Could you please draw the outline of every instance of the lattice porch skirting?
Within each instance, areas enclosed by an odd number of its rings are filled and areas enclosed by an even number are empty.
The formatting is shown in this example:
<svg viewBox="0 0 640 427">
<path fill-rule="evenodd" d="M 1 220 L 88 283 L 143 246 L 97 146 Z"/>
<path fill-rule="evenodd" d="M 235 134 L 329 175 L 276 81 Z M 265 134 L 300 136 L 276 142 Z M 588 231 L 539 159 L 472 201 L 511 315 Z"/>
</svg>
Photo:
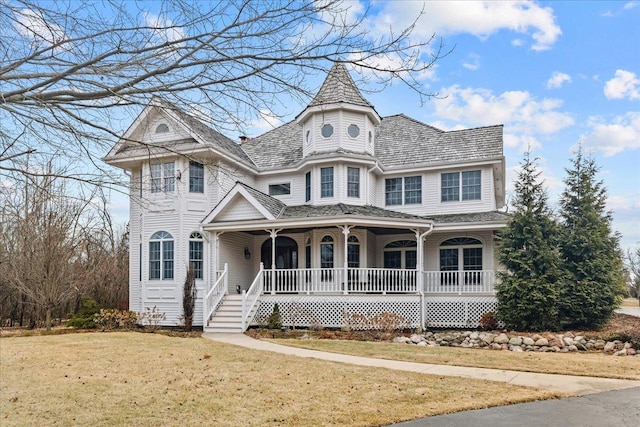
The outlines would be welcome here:
<svg viewBox="0 0 640 427">
<path fill-rule="evenodd" d="M 421 325 L 421 297 L 417 295 L 346 295 L 317 296 L 313 295 L 262 295 L 260 305 L 251 325 L 265 325 L 277 302 L 284 326 L 309 327 L 318 326 L 336 328 L 348 327 L 354 330 L 371 329 L 415 328 Z M 497 304 L 494 296 L 456 296 L 430 297 L 424 296 L 424 311 L 425 327 L 473 328 L 478 326 L 478 321 L 483 314 L 489 311 L 494 311 Z"/>
</svg>

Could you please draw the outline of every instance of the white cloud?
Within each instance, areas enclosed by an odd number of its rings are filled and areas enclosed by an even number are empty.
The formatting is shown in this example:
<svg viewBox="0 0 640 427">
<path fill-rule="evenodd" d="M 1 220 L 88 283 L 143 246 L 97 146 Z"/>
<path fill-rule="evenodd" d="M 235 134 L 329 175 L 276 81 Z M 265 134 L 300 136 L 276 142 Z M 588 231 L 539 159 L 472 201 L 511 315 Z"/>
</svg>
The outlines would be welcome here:
<svg viewBox="0 0 640 427">
<path fill-rule="evenodd" d="M 463 61 L 462 65 L 466 68 L 474 71 L 478 69 L 480 65 L 480 56 L 476 54 L 472 53 L 467 56 L 467 59 Z"/>
<path fill-rule="evenodd" d="M 282 119 L 272 112 L 265 109 L 259 110 L 260 117 L 259 119 L 251 123 L 251 128 L 256 131 L 256 134 L 261 134 L 268 131 L 272 130 L 277 127 L 283 124 Z"/>
<path fill-rule="evenodd" d="M 570 83 L 572 80 L 568 74 L 556 71 L 552 75 L 550 79 L 548 80 L 546 85 L 548 89 L 555 88 L 561 88 L 564 83 Z"/>
<path fill-rule="evenodd" d="M 151 28 L 151 34 L 152 40 L 147 44 L 152 45 L 160 45 L 164 43 L 176 43 L 171 46 L 167 47 L 164 53 L 170 56 L 177 54 L 176 50 L 182 45 L 174 42 L 184 39 L 186 35 L 181 27 L 174 25 L 172 21 L 166 17 L 157 15 L 150 13 L 144 13 L 143 15 L 146 25 Z"/>
<path fill-rule="evenodd" d="M 437 91 L 447 98 L 434 100 L 435 116 L 461 123 L 467 126 L 480 126 L 501 123 L 506 124 L 508 133 L 519 133 L 527 135 L 542 134 L 549 134 L 554 133 L 574 123 L 573 118 L 568 114 L 557 110 L 562 106 L 562 101 L 557 99 L 547 99 L 537 100 L 528 91 L 509 91 L 496 95 L 490 90 L 479 88 L 463 88 L 458 85 L 454 85 Z"/>
<path fill-rule="evenodd" d="M 640 2 L 636 1 L 632 1 L 625 3 L 625 4 L 623 8 L 626 10 L 632 9 L 640 5 Z"/>
<path fill-rule="evenodd" d="M 538 176 L 538 182 L 541 182 L 546 190 L 549 198 L 549 205 L 552 209 L 555 207 L 556 201 L 564 186 L 562 179 L 556 177 L 546 163 L 546 159 L 542 158 L 539 158 L 535 170 L 536 173 L 540 173 Z M 517 165 L 506 168 L 506 193 L 510 203 L 512 203 L 515 191 L 515 184 L 522 169 L 521 165 L 519 162 Z M 532 146 L 532 158 L 536 158 L 535 151 Z"/>
<path fill-rule="evenodd" d="M 60 42 L 64 40 L 65 36 L 63 29 L 56 25 L 47 22 L 46 17 L 35 12 L 29 9 L 23 9 L 16 13 L 14 26 L 19 33 L 32 39 L 35 44 L 41 44 L 52 45 Z"/>
<path fill-rule="evenodd" d="M 640 100 L 640 80 L 633 72 L 617 69 L 615 75 L 615 77 L 605 83 L 604 90 L 605 96 L 609 99 L 620 99 L 627 98 L 630 100 Z"/>
<path fill-rule="evenodd" d="M 584 147 L 596 152 L 600 152 L 607 156 L 612 156 L 624 151 L 631 151 L 640 148 L 640 112 L 629 112 L 622 116 L 616 117 L 613 122 L 609 123 L 603 122 L 601 118 L 595 117 L 590 118 L 590 124 L 592 128 L 590 133 L 582 136 L 582 142 Z"/>
<path fill-rule="evenodd" d="M 409 26 L 414 18 L 424 9 L 424 13 L 419 19 L 413 35 L 423 37 L 429 37 L 434 33 L 440 36 L 452 34 L 468 33 L 480 38 L 484 39 L 501 30 L 508 30 L 520 34 L 529 35 L 533 40 L 531 49 L 538 51 L 550 49 L 562 32 L 555 20 L 553 10 L 549 7 L 542 7 L 536 3 L 523 1 L 476 1 L 472 2 L 464 1 L 440 1 L 436 2 L 389 2 L 384 5 L 383 12 L 379 14 L 376 27 L 379 32 L 387 32 L 390 25 L 396 28 Z"/>
</svg>

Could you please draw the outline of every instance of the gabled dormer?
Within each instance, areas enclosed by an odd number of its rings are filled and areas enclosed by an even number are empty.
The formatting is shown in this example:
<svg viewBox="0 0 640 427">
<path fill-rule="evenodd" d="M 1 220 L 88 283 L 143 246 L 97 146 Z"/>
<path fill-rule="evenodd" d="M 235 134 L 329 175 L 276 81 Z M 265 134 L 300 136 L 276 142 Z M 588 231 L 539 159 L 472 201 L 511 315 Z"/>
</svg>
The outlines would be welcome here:
<svg viewBox="0 0 640 427">
<path fill-rule="evenodd" d="M 296 118 L 296 122 L 302 127 L 302 134 L 303 158 L 312 154 L 342 151 L 374 155 L 375 137 L 375 127 L 381 123 L 381 119 L 370 102 L 363 97 L 343 64 L 337 62 L 329 72 L 323 84 L 315 97 L 302 113 Z"/>
</svg>

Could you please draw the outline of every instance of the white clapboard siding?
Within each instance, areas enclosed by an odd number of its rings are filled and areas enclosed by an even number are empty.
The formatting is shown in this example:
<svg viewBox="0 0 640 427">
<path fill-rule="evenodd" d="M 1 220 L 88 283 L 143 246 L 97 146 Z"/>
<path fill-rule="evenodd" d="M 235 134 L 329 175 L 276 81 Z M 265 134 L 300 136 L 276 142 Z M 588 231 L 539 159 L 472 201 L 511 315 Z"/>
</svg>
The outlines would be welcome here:
<svg viewBox="0 0 640 427">
<path fill-rule="evenodd" d="M 428 235 L 425 241 L 425 271 L 440 271 L 439 258 L 439 254 L 440 244 L 446 240 L 457 237 L 467 237 L 476 239 L 482 242 L 483 246 L 483 270 L 493 270 L 495 266 L 494 261 L 494 246 L 493 233 L 490 231 L 476 231 L 472 232 L 448 233 L 440 233 Z"/>
<path fill-rule="evenodd" d="M 253 237 L 244 233 L 225 233 L 220 237 L 218 261 L 221 268 L 226 263 L 229 267 L 228 278 L 229 292 L 235 293 L 237 284 L 246 290 L 253 280 L 258 271 L 259 253 L 253 252 L 251 259 L 247 260 L 244 256 L 244 247 L 252 248 L 253 244 Z"/>
</svg>

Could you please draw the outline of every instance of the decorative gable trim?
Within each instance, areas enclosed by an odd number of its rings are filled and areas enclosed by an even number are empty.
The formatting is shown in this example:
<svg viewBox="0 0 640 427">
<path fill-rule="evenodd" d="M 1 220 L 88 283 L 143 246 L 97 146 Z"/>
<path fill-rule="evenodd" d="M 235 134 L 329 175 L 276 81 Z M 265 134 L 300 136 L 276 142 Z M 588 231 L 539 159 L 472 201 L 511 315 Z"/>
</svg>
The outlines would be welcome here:
<svg viewBox="0 0 640 427">
<path fill-rule="evenodd" d="M 222 199 L 214 209 L 206 216 L 202 222 L 204 225 L 226 217 L 225 213 L 236 203 L 239 198 L 243 199 L 251 205 L 255 209 L 256 213 L 260 213 L 260 218 L 244 218 L 247 219 L 260 219 L 273 220 L 278 217 L 272 213 L 269 208 L 262 204 L 253 193 L 250 188 L 239 182 L 234 185 L 234 186 Z"/>
</svg>

